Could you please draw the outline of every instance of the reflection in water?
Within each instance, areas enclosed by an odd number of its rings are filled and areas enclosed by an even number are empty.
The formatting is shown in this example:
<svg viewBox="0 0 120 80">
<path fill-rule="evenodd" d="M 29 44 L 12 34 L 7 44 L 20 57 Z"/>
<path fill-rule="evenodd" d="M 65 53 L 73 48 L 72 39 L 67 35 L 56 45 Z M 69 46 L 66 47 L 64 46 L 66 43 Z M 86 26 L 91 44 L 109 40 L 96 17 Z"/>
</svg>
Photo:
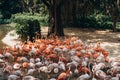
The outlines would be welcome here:
<svg viewBox="0 0 120 80">
<path fill-rule="evenodd" d="M 2 24 L 4 25 L 0 25 L 0 48 L 4 48 L 2 47 L 6 46 L 2 41 L 2 40 L 5 36 L 7 33 L 8 32 L 13 29 L 12 28 L 9 24 Z"/>
</svg>

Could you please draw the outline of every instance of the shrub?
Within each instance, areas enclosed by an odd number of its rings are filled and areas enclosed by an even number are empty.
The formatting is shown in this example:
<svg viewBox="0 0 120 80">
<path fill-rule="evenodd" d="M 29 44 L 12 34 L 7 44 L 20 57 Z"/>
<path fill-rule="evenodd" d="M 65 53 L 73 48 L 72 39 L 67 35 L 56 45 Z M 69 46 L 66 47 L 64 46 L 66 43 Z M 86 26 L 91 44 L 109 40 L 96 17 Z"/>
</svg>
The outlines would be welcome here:
<svg viewBox="0 0 120 80">
<path fill-rule="evenodd" d="M 82 17 L 78 19 L 79 26 L 84 28 L 88 27 L 86 28 L 90 27 L 94 28 L 98 26 L 98 24 L 95 18 L 94 17 L 86 16 L 87 17 Z"/>
<path fill-rule="evenodd" d="M 16 22 L 15 30 L 16 28 L 16 33 L 21 36 L 21 37 L 23 40 L 27 40 L 29 35 L 31 41 L 33 41 L 33 37 L 37 36 L 36 35 L 36 32 L 40 34 L 38 35 L 41 36 L 40 30 L 41 31 L 40 26 L 40 22 L 39 22 L 37 18 L 36 20 L 36 17 L 25 15 L 19 15 L 12 17 L 12 20 L 15 24 Z"/>
<path fill-rule="evenodd" d="M 7 24 L 11 22 L 11 20 L 9 19 L 5 19 L 4 20 L 3 15 L 0 11 L 0 24 Z"/>
<path fill-rule="evenodd" d="M 12 15 L 12 18 L 11 18 L 13 22 L 17 23 L 16 22 L 19 22 L 21 24 L 21 22 L 23 23 L 23 20 L 28 20 L 31 19 L 31 20 L 35 19 L 39 21 L 40 25 L 45 26 L 48 25 L 48 18 L 49 16 L 48 15 L 44 15 L 44 16 L 40 14 L 35 13 L 33 16 L 32 14 L 29 13 L 23 13 L 23 14 L 20 14 L 20 13 L 19 14 L 14 14 L 14 15 Z M 21 21 L 22 20 L 22 21 Z"/>
<path fill-rule="evenodd" d="M 112 29 L 112 22 L 109 16 L 104 15 L 100 14 L 94 15 L 95 14 L 83 17 L 79 17 L 78 20 L 78 22 L 79 26 L 85 28 L 85 27 L 89 28 L 90 26 L 90 28 L 103 29 Z"/>
<path fill-rule="evenodd" d="M 11 12 L 9 11 L 2 11 L 2 18 L 5 19 L 10 19 L 11 17 Z"/>
<path fill-rule="evenodd" d="M 11 20 L 9 19 L 0 19 L 0 24 L 7 24 L 11 22 Z"/>
</svg>

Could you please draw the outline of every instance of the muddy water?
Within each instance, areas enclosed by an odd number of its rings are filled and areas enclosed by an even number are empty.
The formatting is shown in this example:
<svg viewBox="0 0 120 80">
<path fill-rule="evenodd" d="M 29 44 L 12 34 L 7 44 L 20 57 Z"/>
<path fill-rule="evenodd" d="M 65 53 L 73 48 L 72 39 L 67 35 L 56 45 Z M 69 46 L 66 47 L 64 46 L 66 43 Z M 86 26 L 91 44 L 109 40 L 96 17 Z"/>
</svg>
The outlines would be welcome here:
<svg viewBox="0 0 120 80">
<path fill-rule="evenodd" d="M 0 25 L 0 48 L 4 48 L 2 47 L 6 46 L 2 41 L 2 40 L 9 31 L 13 29 L 12 28 L 9 24 L 2 24 L 4 25 Z"/>
</svg>

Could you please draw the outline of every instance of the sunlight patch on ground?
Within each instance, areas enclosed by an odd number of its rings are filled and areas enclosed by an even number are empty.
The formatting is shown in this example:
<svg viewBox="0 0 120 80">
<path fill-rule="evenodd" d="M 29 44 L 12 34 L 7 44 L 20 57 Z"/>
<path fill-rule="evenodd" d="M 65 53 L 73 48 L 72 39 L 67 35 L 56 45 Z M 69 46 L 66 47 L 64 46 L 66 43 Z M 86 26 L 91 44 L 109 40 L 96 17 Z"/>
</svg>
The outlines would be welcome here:
<svg viewBox="0 0 120 80">
<path fill-rule="evenodd" d="M 101 45 L 101 47 L 102 47 L 108 51 L 109 53 L 110 51 L 110 55 L 114 57 L 118 57 L 118 54 L 120 54 L 120 43 L 107 42 L 103 42 Z"/>
<path fill-rule="evenodd" d="M 117 32 L 115 33 L 111 32 L 107 32 L 107 33 L 104 31 L 98 31 L 99 34 L 98 34 L 93 31 L 89 32 L 91 31 L 84 31 L 81 29 L 76 29 L 72 28 L 68 29 L 68 28 L 64 30 L 65 34 L 66 35 L 77 36 L 84 42 L 92 43 L 93 44 L 98 42 L 99 41 L 103 42 L 101 43 L 101 47 L 108 51 L 109 53 L 110 51 L 110 56 L 115 57 L 118 59 L 120 59 L 120 35 L 119 31 L 117 34 Z M 17 43 L 19 43 L 18 39 L 17 41 L 18 35 L 14 34 L 14 31 L 11 31 L 5 36 L 6 37 L 1 40 L 6 44 L 10 46 L 13 46 Z M 47 34 L 48 28 L 49 27 L 42 27 L 41 30 L 42 33 L 40 34 Z"/>
<path fill-rule="evenodd" d="M 15 35 L 15 31 L 13 30 L 9 32 L 8 32 L 6 36 L 2 39 L 2 42 L 5 43 L 5 44 L 11 46 L 9 47 L 13 47 L 15 45 L 20 43 L 20 41 L 18 41 L 18 37 L 19 37 L 16 33 Z"/>
<path fill-rule="evenodd" d="M 120 34 L 115 35 L 120 38 Z"/>
<path fill-rule="evenodd" d="M 96 30 L 95 33 L 100 34 L 105 34 L 110 32 L 110 30 L 104 30 L 106 31 L 100 30 Z"/>
<path fill-rule="evenodd" d="M 68 35 L 75 36 L 76 34 L 72 32 L 70 33 L 65 34 Z"/>
<path fill-rule="evenodd" d="M 89 39 L 88 38 L 87 42 L 95 42 L 102 41 L 102 39 L 91 39 L 93 40 Z"/>
</svg>

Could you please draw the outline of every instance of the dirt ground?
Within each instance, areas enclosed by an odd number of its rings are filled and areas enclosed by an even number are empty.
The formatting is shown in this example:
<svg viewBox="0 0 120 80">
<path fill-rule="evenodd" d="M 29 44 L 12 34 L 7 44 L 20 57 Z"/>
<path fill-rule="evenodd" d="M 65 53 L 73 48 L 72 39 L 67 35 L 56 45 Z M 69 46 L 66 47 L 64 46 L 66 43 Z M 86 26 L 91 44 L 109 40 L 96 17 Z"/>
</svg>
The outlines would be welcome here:
<svg viewBox="0 0 120 80">
<path fill-rule="evenodd" d="M 109 30 L 102 30 L 88 29 L 72 28 L 66 28 L 64 29 L 65 35 L 78 36 L 85 44 L 86 42 L 89 43 L 93 44 L 99 42 L 97 41 L 101 41 L 102 42 L 101 47 L 102 47 L 108 51 L 109 53 L 110 51 L 110 56 L 115 57 L 118 59 L 120 59 L 120 32 L 113 32 Z M 10 34 L 9 32 L 7 37 L 5 37 L 3 42 L 8 45 L 12 46 L 16 43 L 15 42 L 17 43 L 18 42 L 15 36 L 9 36 L 9 34 Z M 42 35 L 46 35 L 48 30 L 48 27 L 42 27 L 41 31 L 42 33 Z M 11 37 L 12 38 L 7 38 L 8 36 Z M 11 33 L 12 34 L 13 34 L 15 33 Z"/>
<path fill-rule="evenodd" d="M 113 32 L 109 30 L 102 30 L 88 29 L 74 28 L 66 28 L 64 29 L 65 35 L 78 36 L 82 41 L 86 43 L 86 42 L 89 43 L 93 44 L 98 42 L 99 41 L 103 42 L 101 43 L 101 47 L 102 47 L 108 51 L 109 53 L 110 51 L 110 56 L 115 57 L 118 59 L 120 59 L 120 32 Z M 42 34 L 46 34 L 48 30 L 48 28 L 47 27 L 43 27 L 42 30 Z"/>
<path fill-rule="evenodd" d="M 101 47 L 105 48 L 106 50 L 110 52 L 110 56 L 111 56 L 115 57 L 120 58 L 120 54 L 119 56 L 120 52 L 120 32 L 113 33 L 112 31 L 106 30 L 100 30 L 86 29 L 77 29 L 79 28 L 74 29 L 70 28 L 72 29 L 68 29 L 64 30 L 70 32 L 66 34 L 69 34 L 71 31 L 71 34 L 78 36 L 79 36 L 82 41 L 91 43 L 95 43 L 99 41 L 101 41 L 102 42 Z"/>
</svg>

